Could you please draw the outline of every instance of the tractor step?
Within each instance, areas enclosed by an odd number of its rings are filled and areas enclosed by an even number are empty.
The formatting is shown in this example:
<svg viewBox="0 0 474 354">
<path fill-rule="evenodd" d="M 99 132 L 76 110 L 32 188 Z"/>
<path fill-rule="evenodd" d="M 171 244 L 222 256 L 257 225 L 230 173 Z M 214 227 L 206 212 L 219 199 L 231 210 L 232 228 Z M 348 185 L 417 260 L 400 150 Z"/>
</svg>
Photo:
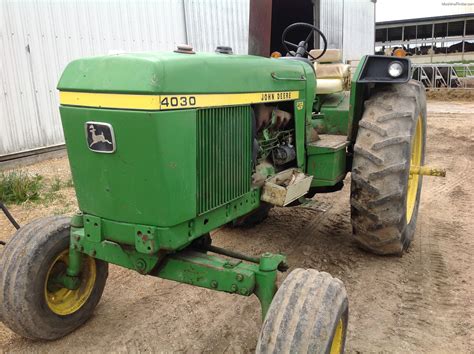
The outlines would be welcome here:
<svg viewBox="0 0 474 354">
<path fill-rule="evenodd" d="M 345 135 L 338 135 L 322 134 L 318 136 L 320 139 L 312 143 L 308 144 L 308 146 L 319 148 L 323 148 L 335 151 L 338 150 L 342 149 L 344 147 L 348 145 L 347 136 Z"/>
<path fill-rule="evenodd" d="M 314 176 L 312 187 L 330 187 L 335 185 L 342 180 L 343 180 L 346 173 L 346 146 L 348 145 L 347 136 L 343 135 L 321 134 L 318 141 L 307 144 L 308 161 L 307 166 L 307 173 Z"/>
</svg>

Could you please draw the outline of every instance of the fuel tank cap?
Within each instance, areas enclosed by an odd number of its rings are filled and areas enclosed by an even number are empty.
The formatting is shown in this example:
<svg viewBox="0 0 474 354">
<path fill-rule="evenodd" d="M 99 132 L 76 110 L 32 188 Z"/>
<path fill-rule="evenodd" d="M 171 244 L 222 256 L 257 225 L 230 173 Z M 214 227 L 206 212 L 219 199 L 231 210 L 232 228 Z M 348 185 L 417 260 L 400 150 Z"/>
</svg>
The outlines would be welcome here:
<svg viewBox="0 0 474 354">
<path fill-rule="evenodd" d="M 228 46 L 217 46 L 215 51 L 216 53 L 227 54 L 233 54 L 233 52 L 232 47 Z"/>
<path fill-rule="evenodd" d="M 180 44 L 176 46 L 178 47 L 177 48 L 174 52 L 178 53 L 187 54 L 195 54 L 195 53 L 192 46 L 187 44 Z"/>
</svg>

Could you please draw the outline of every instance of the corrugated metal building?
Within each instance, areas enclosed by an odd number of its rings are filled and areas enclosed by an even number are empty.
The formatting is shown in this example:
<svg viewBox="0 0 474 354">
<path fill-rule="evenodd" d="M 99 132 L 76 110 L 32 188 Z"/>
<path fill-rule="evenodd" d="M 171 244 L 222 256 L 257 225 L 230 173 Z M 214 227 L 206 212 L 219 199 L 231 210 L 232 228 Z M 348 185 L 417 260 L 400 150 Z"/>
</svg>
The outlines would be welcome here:
<svg viewBox="0 0 474 354">
<path fill-rule="evenodd" d="M 344 19 L 342 31 L 343 29 L 343 57 L 345 61 L 359 61 L 362 55 L 374 53 L 375 29 L 375 7 L 376 0 L 344 0 L 343 19 Z"/>
<path fill-rule="evenodd" d="M 363 54 L 373 54 L 373 49 L 375 34 L 375 0 L 320 0 L 320 29 L 327 35 L 329 48 L 343 48 L 343 61 L 358 61 Z"/>
<path fill-rule="evenodd" d="M 248 52 L 249 32 L 249 14 L 251 2 L 264 0 L 144 0 L 140 1 L 124 0 L 117 1 L 107 0 L 28 0 L 22 1 L 0 0 L 0 79 L 2 91 L 0 97 L 0 161 L 8 155 L 64 143 L 58 108 L 57 81 L 66 64 L 76 58 L 87 56 L 102 55 L 117 51 L 173 50 L 178 43 L 190 43 L 199 51 L 213 51 L 217 45 L 230 45 L 236 53 L 244 54 Z M 345 60 L 358 60 L 361 55 L 373 52 L 374 44 L 375 0 L 297 0 L 301 2 L 306 1 L 319 7 L 320 28 L 328 35 L 330 48 L 343 48 Z"/>
<path fill-rule="evenodd" d="M 217 45 L 230 45 L 233 49 L 234 53 L 247 54 L 248 50 L 248 32 L 249 10 L 249 0 L 187 0 L 185 3 L 185 11 L 187 42 L 193 45 L 197 50 L 210 52 L 214 51 Z"/>
<path fill-rule="evenodd" d="M 112 51 L 126 51 L 173 50 L 178 43 L 191 43 L 199 51 L 213 51 L 217 45 L 231 45 L 236 53 L 247 53 L 249 0 L 181 0 L 107 1 L 74 0 L 54 1 L 47 0 L 27 1 L 16 1 L 0 0 L 0 79 L 2 91 L 0 97 L 0 156 L 64 143 L 58 108 L 58 96 L 56 85 L 62 71 L 69 61 L 80 57 L 107 54 Z"/>
</svg>

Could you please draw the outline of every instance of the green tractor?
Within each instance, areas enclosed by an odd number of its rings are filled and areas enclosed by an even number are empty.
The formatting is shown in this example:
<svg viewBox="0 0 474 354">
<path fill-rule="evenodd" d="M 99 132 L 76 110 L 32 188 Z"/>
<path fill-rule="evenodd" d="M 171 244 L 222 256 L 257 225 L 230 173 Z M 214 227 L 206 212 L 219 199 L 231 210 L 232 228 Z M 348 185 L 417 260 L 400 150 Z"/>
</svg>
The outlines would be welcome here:
<svg viewBox="0 0 474 354">
<path fill-rule="evenodd" d="M 351 87 L 349 67 L 340 63 L 341 51 L 328 49 L 324 35 L 313 25 L 298 23 L 286 28 L 282 40 L 289 55 L 278 59 L 233 54 L 229 47 L 218 47 L 215 53 L 196 53 L 190 46 L 179 46 L 175 52 L 122 54 L 75 60 L 68 65 L 59 82 L 61 118 L 80 212 L 71 218 L 54 216 L 36 220 L 20 228 L 5 247 L 0 260 L 0 319 L 15 332 L 27 338 L 53 340 L 72 332 L 89 319 L 100 299 L 106 283 L 109 263 L 135 270 L 139 273 L 242 296 L 256 295 L 260 302 L 264 321 L 256 349 L 258 353 L 311 352 L 341 353 L 344 349 L 348 320 L 348 298 L 342 282 L 321 271 L 294 269 L 277 289 L 277 272 L 288 270 L 284 255 L 265 253 L 257 257 L 213 246 L 210 232 L 224 225 L 249 226 L 263 220 L 271 207 L 308 203 L 315 194 L 340 190 L 347 172 L 351 172 L 351 205 L 354 239 L 364 248 L 378 254 L 401 254 L 411 243 L 415 230 L 423 174 L 443 174 L 424 165 L 426 126 L 426 103 L 423 86 L 410 80 L 410 60 L 403 58 L 364 56 L 354 74 Z M 307 28 L 310 34 L 298 44 L 289 42 L 286 35 L 295 29 Z M 308 44 L 314 33 L 322 37 L 324 49 L 308 51 Z"/>
</svg>

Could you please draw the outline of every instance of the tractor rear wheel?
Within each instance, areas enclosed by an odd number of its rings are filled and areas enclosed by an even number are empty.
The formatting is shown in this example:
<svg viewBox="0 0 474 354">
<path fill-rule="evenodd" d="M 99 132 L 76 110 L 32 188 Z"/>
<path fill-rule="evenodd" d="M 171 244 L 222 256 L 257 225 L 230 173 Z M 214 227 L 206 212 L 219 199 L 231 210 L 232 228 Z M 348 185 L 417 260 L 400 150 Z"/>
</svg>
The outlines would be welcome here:
<svg viewBox="0 0 474 354">
<path fill-rule="evenodd" d="M 278 290 L 271 304 L 263 324 L 255 353 L 343 353 L 345 343 L 348 321 L 348 301 L 346 291 L 341 281 L 332 277 L 327 273 L 314 270 L 295 269 L 287 277 Z"/>
<path fill-rule="evenodd" d="M 411 81 L 405 84 L 390 85 L 378 88 L 365 103 L 365 110 L 359 125 L 359 129 L 355 145 L 351 178 L 351 215 L 354 238 L 362 247 L 379 255 L 400 254 L 408 248 L 414 236 L 422 185 L 422 176 L 410 173 L 410 166 L 422 166 L 424 162 L 426 134 L 426 100 L 424 88 L 417 82 Z"/>
<path fill-rule="evenodd" d="M 58 216 L 54 216 L 36 220 L 20 228 L 8 243 L 0 258 L 0 316 L 5 325 L 18 334 L 31 339 L 41 339 L 50 340 L 59 338 L 73 331 L 89 319 L 100 299 L 103 292 L 108 274 L 108 263 L 83 255 L 82 260 L 82 267 L 80 275 L 80 287 L 75 290 L 64 289 L 52 280 L 64 273 L 68 263 L 70 236 L 70 218 Z"/>
</svg>

